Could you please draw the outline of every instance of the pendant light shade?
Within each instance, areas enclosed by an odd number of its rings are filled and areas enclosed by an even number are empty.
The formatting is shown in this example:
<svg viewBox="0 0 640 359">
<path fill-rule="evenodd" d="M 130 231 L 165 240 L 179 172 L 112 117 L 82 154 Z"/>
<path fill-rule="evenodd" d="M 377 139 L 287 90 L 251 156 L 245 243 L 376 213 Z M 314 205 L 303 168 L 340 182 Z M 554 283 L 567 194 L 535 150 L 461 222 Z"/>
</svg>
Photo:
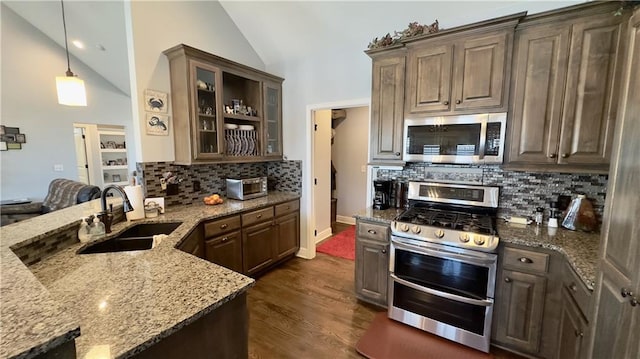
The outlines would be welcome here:
<svg viewBox="0 0 640 359">
<path fill-rule="evenodd" d="M 69 53 L 68 49 L 66 25 L 63 0 L 61 0 L 62 14 L 64 32 L 65 46 L 68 67 L 65 76 L 60 76 L 56 77 L 56 85 L 59 104 L 71 106 L 87 106 L 86 97 L 86 92 L 84 84 L 84 81 L 75 76 L 70 69 Z"/>
</svg>

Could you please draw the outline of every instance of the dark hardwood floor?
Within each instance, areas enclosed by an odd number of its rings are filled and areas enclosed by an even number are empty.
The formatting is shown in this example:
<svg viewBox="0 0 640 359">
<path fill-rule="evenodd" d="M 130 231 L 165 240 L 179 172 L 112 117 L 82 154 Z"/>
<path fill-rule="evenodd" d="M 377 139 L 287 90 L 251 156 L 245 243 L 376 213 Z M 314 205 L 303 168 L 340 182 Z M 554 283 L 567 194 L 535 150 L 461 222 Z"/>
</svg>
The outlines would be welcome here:
<svg viewBox="0 0 640 359">
<path fill-rule="evenodd" d="M 319 253 L 314 260 L 295 258 L 257 279 L 256 285 L 248 292 L 248 305 L 250 318 L 249 335 L 249 358 L 362 358 L 354 349 L 357 342 L 364 333 L 373 319 L 375 314 L 382 309 L 357 301 L 354 295 L 354 262 L 348 260 Z M 498 349 L 491 350 L 496 359 L 514 359 L 519 357 Z"/>
</svg>

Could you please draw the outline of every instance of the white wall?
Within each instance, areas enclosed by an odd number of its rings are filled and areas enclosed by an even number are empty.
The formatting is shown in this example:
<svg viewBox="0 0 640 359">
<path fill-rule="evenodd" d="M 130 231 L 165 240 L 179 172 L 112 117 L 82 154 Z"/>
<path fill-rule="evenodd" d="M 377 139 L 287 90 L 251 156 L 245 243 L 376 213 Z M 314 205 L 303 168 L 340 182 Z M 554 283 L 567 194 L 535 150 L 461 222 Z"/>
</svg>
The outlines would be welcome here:
<svg viewBox="0 0 640 359">
<path fill-rule="evenodd" d="M 140 140 L 136 147 L 140 160 L 145 162 L 166 161 L 174 161 L 173 131 L 170 124 L 169 136 L 149 136 L 145 134 L 143 97 L 145 88 L 170 93 L 170 78 L 168 61 L 163 51 L 181 43 L 264 71 L 264 65 L 259 57 L 218 2 L 210 1 L 170 1 L 166 2 L 148 1 L 133 1 L 125 5 L 125 15 L 128 19 L 128 33 L 130 65 L 133 82 L 131 91 L 132 95 L 134 123 Z"/>
<path fill-rule="evenodd" d="M 21 132 L 26 134 L 26 141 L 21 150 L 0 151 L 1 170 L 0 199 L 27 198 L 42 199 L 46 195 L 50 181 L 55 178 L 77 179 L 77 175 L 73 129 L 73 123 L 86 123 L 122 125 L 129 131 L 127 137 L 132 139 L 130 99 L 99 75 L 72 57 L 71 70 L 86 82 L 88 107 L 69 107 L 58 104 L 54 77 L 64 75 L 67 68 L 65 51 L 41 32 L 25 21 L 5 5 L 1 5 L 1 88 L 1 124 L 10 127 L 19 127 Z M 53 171 L 53 164 L 62 164 L 64 169 L 61 173 Z M 128 157 L 135 163 L 132 150 Z"/>
<path fill-rule="evenodd" d="M 331 110 L 319 110 L 315 112 L 314 121 L 317 126 L 317 131 L 315 131 L 314 146 L 314 172 L 313 176 L 317 179 L 317 184 L 314 188 L 315 228 L 317 231 L 316 241 L 320 241 L 331 235 L 331 131 Z"/>
<path fill-rule="evenodd" d="M 336 185 L 337 211 L 338 221 L 349 221 L 346 223 L 354 223 L 353 215 L 366 207 L 368 148 L 369 139 L 368 134 L 369 130 L 369 107 L 364 107 L 346 108 L 346 119 L 342 120 L 336 128 L 336 132 L 331 150 L 332 160 L 337 172 Z"/>
</svg>

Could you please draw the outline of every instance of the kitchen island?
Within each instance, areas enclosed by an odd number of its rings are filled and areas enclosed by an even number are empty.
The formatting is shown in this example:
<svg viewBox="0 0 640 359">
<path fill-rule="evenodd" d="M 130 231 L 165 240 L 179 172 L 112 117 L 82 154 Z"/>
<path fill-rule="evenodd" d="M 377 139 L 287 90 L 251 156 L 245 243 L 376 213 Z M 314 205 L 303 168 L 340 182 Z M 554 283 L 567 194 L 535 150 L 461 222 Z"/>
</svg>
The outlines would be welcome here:
<svg viewBox="0 0 640 359">
<path fill-rule="evenodd" d="M 151 219 L 140 220 L 134 223 L 181 222 L 183 223 L 152 250 L 82 255 L 75 254 L 83 245 L 78 242 L 27 267 L 14 253 L 17 248 L 55 236 L 61 231 L 77 228 L 80 218 L 99 211 L 100 204 L 97 200 L 0 228 L 0 244 L 2 284 L 0 288 L 2 337 L 0 345 L 0 357 L 32 357 L 75 342 L 76 355 L 80 358 L 103 357 L 126 358 L 142 352 L 236 299 L 244 299 L 245 293 L 254 283 L 253 279 L 175 249 L 200 222 L 294 199 L 300 197 L 292 193 L 274 193 L 269 196 L 247 201 L 228 201 L 221 205 L 209 206 L 198 204 L 168 208 L 165 214 Z M 111 237 L 131 226 L 134 222 L 122 222 L 114 225 Z"/>
</svg>

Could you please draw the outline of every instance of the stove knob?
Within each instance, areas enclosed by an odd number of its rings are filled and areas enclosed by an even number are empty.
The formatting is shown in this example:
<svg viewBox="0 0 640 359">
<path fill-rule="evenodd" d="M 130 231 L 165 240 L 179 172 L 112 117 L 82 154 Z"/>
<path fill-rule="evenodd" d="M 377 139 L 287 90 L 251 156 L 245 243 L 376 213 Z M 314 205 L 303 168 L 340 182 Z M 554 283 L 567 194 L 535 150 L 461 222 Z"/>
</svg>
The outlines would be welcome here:
<svg viewBox="0 0 640 359">
<path fill-rule="evenodd" d="M 485 243 L 485 239 L 480 237 L 476 237 L 475 239 L 474 237 L 474 242 L 475 244 L 480 246 L 484 244 Z"/>
<path fill-rule="evenodd" d="M 401 224 L 400 229 L 400 230 L 404 232 L 408 232 L 409 230 L 409 226 L 406 224 Z"/>
<path fill-rule="evenodd" d="M 470 238 L 468 234 L 464 233 L 462 233 L 461 235 L 460 233 L 459 240 L 464 243 L 465 243 L 469 242 Z"/>
<path fill-rule="evenodd" d="M 444 233 L 445 234 L 443 230 L 441 229 L 439 229 L 435 231 L 434 234 L 437 238 L 441 238 L 444 237 Z"/>
<path fill-rule="evenodd" d="M 421 232 L 421 228 L 418 226 L 413 226 L 411 229 L 413 233 L 418 234 Z"/>
</svg>

